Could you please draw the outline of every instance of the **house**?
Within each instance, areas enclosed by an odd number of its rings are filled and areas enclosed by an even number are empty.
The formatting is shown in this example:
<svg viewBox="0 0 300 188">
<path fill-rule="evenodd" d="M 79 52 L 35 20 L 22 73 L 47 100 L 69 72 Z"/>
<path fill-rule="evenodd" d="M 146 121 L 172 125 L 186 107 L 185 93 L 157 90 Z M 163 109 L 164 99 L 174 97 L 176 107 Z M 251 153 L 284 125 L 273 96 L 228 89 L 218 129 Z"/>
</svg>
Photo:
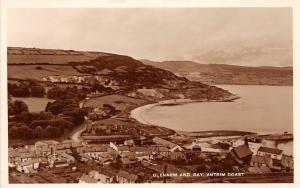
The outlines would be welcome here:
<svg viewBox="0 0 300 188">
<path fill-rule="evenodd" d="M 283 168 L 281 161 L 281 160 L 276 159 L 272 159 L 273 163 L 271 167 L 271 169 L 279 171 L 280 170 L 282 170 L 282 166 Z"/>
<path fill-rule="evenodd" d="M 92 134 L 103 135 L 111 134 L 112 130 L 112 126 L 110 125 L 105 125 L 100 121 L 95 121 L 97 122 L 93 122 L 92 125 Z M 105 117 L 106 113 L 104 116 L 104 114 L 102 115 L 96 114 L 97 118 L 101 119 L 101 118 Z"/>
<path fill-rule="evenodd" d="M 131 155 L 123 156 L 120 160 L 122 164 L 123 168 L 125 168 L 131 166 L 133 164 L 137 163 L 138 161 L 138 160 L 135 156 L 134 154 Z"/>
<path fill-rule="evenodd" d="M 93 178 L 86 174 L 83 174 L 79 179 L 79 183 L 100 183 L 100 181 L 97 181 L 99 180 Z"/>
<path fill-rule="evenodd" d="M 27 173 L 36 173 L 36 169 L 38 169 L 39 165 L 39 160 L 37 159 L 31 159 L 24 162 L 21 162 L 17 164 L 16 169 L 17 171 Z"/>
<path fill-rule="evenodd" d="M 265 156 L 253 155 L 252 156 L 250 163 L 251 166 L 255 166 L 260 167 L 264 166 L 266 167 L 270 167 L 274 164 L 271 162 L 273 162 L 271 158 Z"/>
<path fill-rule="evenodd" d="M 56 146 L 57 146 L 59 142 L 58 142 L 54 140 L 44 140 L 42 141 L 37 141 L 35 144 L 35 149 L 39 151 L 42 151 L 43 155 L 46 154 L 48 154 L 50 151 L 51 156 L 53 153 L 54 155 L 56 150 Z"/>
<path fill-rule="evenodd" d="M 170 152 L 179 151 L 183 151 L 183 148 L 176 144 L 166 140 L 158 137 L 155 137 L 154 136 L 153 141 L 155 144 L 164 146 L 168 147 L 168 148 Z"/>
<path fill-rule="evenodd" d="M 90 160 L 91 158 L 91 157 L 83 153 L 79 153 L 80 160 L 84 162 L 86 162 Z"/>
<path fill-rule="evenodd" d="M 263 145 L 261 143 L 249 142 L 248 141 L 248 145 L 249 149 L 253 152 L 251 153 L 257 154 L 258 149 Z"/>
<path fill-rule="evenodd" d="M 68 154 L 72 154 L 72 153 L 71 149 L 59 149 L 61 150 L 57 150 L 56 153 L 56 154 L 60 155 L 65 153 Z"/>
<path fill-rule="evenodd" d="M 40 166 L 41 165 L 48 165 L 48 161 L 49 163 L 48 158 L 44 157 L 43 157 L 39 157 Z"/>
<path fill-rule="evenodd" d="M 67 160 L 65 159 L 61 159 L 63 160 L 57 160 L 53 161 L 52 165 L 49 166 L 53 167 L 57 167 L 55 168 L 61 167 L 65 167 L 69 166 L 69 164 Z"/>
<path fill-rule="evenodd" d="M 165 157 L 168 157 L 170 152 L 168 148 L 169 147 L 163 146 L 150 146 L 149 149 L 150 152 L 155 155 L 156 154 L 158 154 Z"/>
<path fill-rule="evenodd" d="M 20 151 L 19 153 L 18 149 L 14 149 L 10 148 L 9 147 L 8 156 L 9 162 L 8 160 L 9 166 L 14 166 L 15 162 L 16 164 L 16 159 L 20 157 Z"/>
<path fill-rule="evenodd" d="M 37 148 L 36 151 L 36 152 L 39 157 L 46 157 L 50 155 L 53 155 L 54 153 L 54 152 L 51 148 L 45 147 L 41 148 Z"/>
<path fill-rule="evenodd" d="M 115 178 L 114 174 L 108 171 L 102 170 L 100 171 L 102 172 L 93 170 L 91 171 L 90 171 L 88 175 L 92 178 L 97 180 L 98 182 L 103 183 L 112 183 L 114 182 L 114 178 Z"/>
<path fill-rule="evenodd" d="M 252 157 L 252 153 L 248 146 L 246 145 L 240 145 L 242 146 L 235 147 L 229 152 L 226 158 L 227 161 L 236 162 L 240 164 L 246 164 L 250 163 L 251 157 Z"/>
<path fill-rule="evenodd" d="M 143 153 L 135 154 L 135 156 L 139 161 L 146 160 L 153 160 L 154 159 L 154 155 L 152 154 L 150 153 L 152 152 L 145 152 L 147 153 Z"/>
<path fill-rule="evenodd" d="M 88 146 L 77 148 L 77 152 L 79 153 L 83 153 L 89 156 L 94 159 L 99 159 L 101 156 L 101 154 L 107 152 L 107 147 L 105 146 L 99 145 L 101 146 L 97 145 L 90 145 Z"/>
<path fill-rule="evenodd" d="M 72 146 L 72 141 L 69 140 L 65 140 L 61 142 L 62 143 L 57 144 L 56 148 L 57 150 L 70 149 Z"/>
<path fill-rule="evenodd" d="M 135 146 L 135 144 L 134 140 L 130 139 L 131 140 L 126 140 L 124 141 L 124 145 L 131 146 Z"/>
<path fill-rule="evenodd" d="M 130 146 L 129 151 L 134 153 L 137 154 L 148 153 L 149 152 L 149 148 L 148 147 L 134 146 L 135 147 L 131 147 Z"/>
<path fill-rule="evenodd" d="M 252 166 L 248 168 L 248 172 L 254 174 L 271 173 L 269 172 L 271 172 L 270 168 L 263 166 L 260 167 L 256 166 Z"/>
<path fill-rule="evenodd" d="M 110 147 L 120 154 L 123 153 L 129 152 L 130 151 L 129 146 L 125 145 L 116 145 L 115 143 L 111 142 L 110 143 Z"/>
<path fill-rule="evenodd" d="M 169 156 L 171 160 L 186 160 L 186 156 L 181 152 L 171 152 Z"/>
<path fill-rule="evenodd" d="M 264 147 L 262 146 L 258 149 L 257 154 L 257 155 L 262 156 L 270 157 L 272 159 L 281 160 L 283 155 L 283 150 L 277 149 L 278 148 L 274 148 Z"/>
<path fill-rule="evenodd" d="M 20 162 L 25 162 L 26 161 L 37 157 L 36 153 L 34 152 L 29 152 L 27 153 L 20 153 L 19 156 L 15 159 L 22 161 Z"/>
<path fill-rule="evenodd" d="M 120 170 L 118 174 L 117 173 L 116 178 L 117 182 L 122 183 L 138 183 L 138 179 L 139 179 L 137 175 L 129 173 L 129 172 L 122 170 Z"/>
<path fill-rule="evenodd" d="M 105 153 L 101 153 L 96 160 L 97 161 L 101 163 L 102 164 L 109 164 L 114 160 L 114 156 L 108 152 L 103 152 Z"/>
<path fill-rule="evenodd" d="M 195 152 L 201 152 L 202 148 L 201 150 L 201 146 L 197 145 L 195 145 L 192 147 L 192 151 Z"/>
<path fill-rule="evenodd" d="M 72 163 L 76 161 L 75 160 L 73 156 L 67 154 L 63 154 L 61 155 L 54 155 L 48 156 L 48 161 L 49 165 L 51 168 L 56 167 L 65 167 L 70 166 L 68 165 Z"/>
<path fill-rule="evenodd" d="M 294 161 L 292 156 L 284 155 L 283 156 L 281 162 L 281 163 L 283 167 L 283 169 L 284 167 L 286 171 L 293 171 L 294 167 Z"/>
</svg>

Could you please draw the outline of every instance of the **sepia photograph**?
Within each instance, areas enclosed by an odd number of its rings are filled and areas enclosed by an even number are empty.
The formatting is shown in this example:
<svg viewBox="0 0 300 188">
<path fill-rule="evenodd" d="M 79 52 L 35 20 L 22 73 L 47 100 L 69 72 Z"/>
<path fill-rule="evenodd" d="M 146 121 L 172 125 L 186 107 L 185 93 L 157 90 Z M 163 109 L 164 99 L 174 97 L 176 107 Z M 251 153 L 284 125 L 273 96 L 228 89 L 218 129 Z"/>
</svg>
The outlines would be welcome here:
<svg viewBox="0 0 300 188">
<path fill-rule="evenodd" d="M 7 45 L 7 127 L 8 148 L 7 152 L 8 184 L 71 184 L 174 183 L 241 183 L 245 184 L 262 183 L 294 183 L 294 137 L 293 114 L 293 7 L 169 7 L 120 8 L 116 7 L 100 8 L 7 8 Z"/>
</svg>

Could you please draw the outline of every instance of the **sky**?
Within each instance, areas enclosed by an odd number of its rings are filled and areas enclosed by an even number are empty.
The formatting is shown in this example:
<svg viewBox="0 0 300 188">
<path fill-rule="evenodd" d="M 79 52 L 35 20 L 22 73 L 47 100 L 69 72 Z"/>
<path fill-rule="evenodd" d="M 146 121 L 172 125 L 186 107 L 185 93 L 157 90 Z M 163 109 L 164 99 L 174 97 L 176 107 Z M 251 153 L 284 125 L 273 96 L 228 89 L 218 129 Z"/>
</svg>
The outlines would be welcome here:
<svg viewBox="0 0 300 188">
<path fill-rule="evenodd" d="M 60 8 L 36 9 L 24 9 L 9 9 L 7 26 L 8 46 L 82 50 L 98 51 L 128 55 L 138 59 L 146 59 L 155 61 L 182 60 L 194 61 L 200 63 L 215 63 L 254 66 L 292 66 L 292 46 L 293 42 L 292 25 L 292 8 L 286 8 L 135 8 L 79 8 L 64 9 Z"/>
</svg>

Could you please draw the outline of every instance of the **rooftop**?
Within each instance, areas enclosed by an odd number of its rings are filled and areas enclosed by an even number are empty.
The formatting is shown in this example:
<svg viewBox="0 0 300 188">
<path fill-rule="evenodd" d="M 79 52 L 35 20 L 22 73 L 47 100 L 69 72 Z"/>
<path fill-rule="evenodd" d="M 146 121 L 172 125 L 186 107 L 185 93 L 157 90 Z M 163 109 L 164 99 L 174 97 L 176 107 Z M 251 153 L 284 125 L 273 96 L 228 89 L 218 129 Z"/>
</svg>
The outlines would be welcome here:
<svg viewBox="0 0 300 188">
<path fill-rule="evenodd" d="M 153 143 L 154 142 L 157 144 L 161 144 L 170 148 L 173 148 L 177 146 L 178 145 L 169 141 L 158 137 L 154 137 L 153 139 Z"/>
<path fill-rule="evenodd" d="M 89 176 L 85 174 L 83 174 L 80 178 L 80 180 L 85 182 L 88 183 L 97 183 L 98 181 L 96 179 L 92 178 Z"/>
<path fill-rule="evenodd" d="M 261 146 L 258 150 L 258 151 L 268 153 L 275 154 L 279 155 L 282 154 L 283 150 L 278 149 L 274 148 L 265 147 Z"/>
<path fill-rule="evenodd" d="M 134 174 L 130 174 L 129 172 L 122 170 L 120 170 L 118 174 L 118 176 L 125 178 L 131 181 L 135 181 L 134 182 L 138 179 L 138 176 Z"/>
<path fill-rule="evenodd" d="M 271 158 L 263 156 L 253 155 L 251 159 L 251 162 L 256 163 L 264 164 L 268 164 L 271 160 Z"/>
<path fill-rule="evenodd" d="M 243 145 L 233 148 L 233 150 L 236 154 L 238 157 L 238 158 L 242 158 L 252 155 L 252 153 L 248 146 L 244 145 Z"/>
</svg>

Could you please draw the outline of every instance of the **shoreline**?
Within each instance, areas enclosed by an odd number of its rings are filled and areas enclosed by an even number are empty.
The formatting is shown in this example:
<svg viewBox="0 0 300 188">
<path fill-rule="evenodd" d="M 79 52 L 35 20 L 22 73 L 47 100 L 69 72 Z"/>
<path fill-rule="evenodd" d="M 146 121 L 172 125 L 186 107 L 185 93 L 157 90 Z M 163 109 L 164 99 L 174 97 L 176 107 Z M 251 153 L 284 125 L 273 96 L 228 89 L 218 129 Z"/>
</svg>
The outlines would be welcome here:
<svg viewBox="0 0 300 188">
<path fill-rule="evenodd" d="M 139 106 L 131 110 L 130 113 L 129 117 L 134 119 L 140 123 L 147 125 L 162 127 L 164 127 L 164 126 L 151 123 L 148 121 L 143 117 L 143 113 L 157 106 L 167 106 L 182 105 L 191 103 L 208 102 L 229 102 L 228 99 L 231 102 L 235 100 L 241 98 L 235 95 L 233 98 L 227 99 L 219 101 L 215 100 L 211 101 L 205 100 L 180 99 L 172 99 L 161 101 L 154 103 L 148 104 L 141 106 Z M 165 127 L 172 130 L 178 134 L 190 137 L 205 137 L 226 136 L 235 136 L 250 135 L 254 135 L 254 134 L 259 136 L 264 135 L 274 135 L 283 134 L 283 132 L 274 132 L 270 131 L 266 132 L 258 131 L 252 132 L 254 131 L 238 130 L 206 130 L 200 131 L 196 130 L 192 131 L 178 130 L 174 130 L 173 128 Z"/>
<path fill-rule="evenodd" d="M 161 101 L 154 103 L 148 104 L 141 106 L 139 106 L 131 110 L 130 113 L 129 117 L 134 119 L 140 123 L 145 125 L 163 127 L 164 126 L 151 123 L 148 121 L 143 117 L 143 113 L 157 106 L 167 106 L 182 105 L 191 103 L 210 102 L 231 102 L 235 100 L 240 98 L 239 96 L 235 95 L 230 98 L 221 100 L 203 100 L 181 99 L 170 99 Z M 235 130 L 216 130 L 194 131 L 174 130 L 173 128 L 165 127 L 172 130 L 176 133 L 183 136 L 188 137 L 205 137 L 226 136 L 239 136 L 248 135 L 259 134 L 256 132 L 245 131 Z M 198 136 L 195 135 L 199 134 Z"/>
</svg>

